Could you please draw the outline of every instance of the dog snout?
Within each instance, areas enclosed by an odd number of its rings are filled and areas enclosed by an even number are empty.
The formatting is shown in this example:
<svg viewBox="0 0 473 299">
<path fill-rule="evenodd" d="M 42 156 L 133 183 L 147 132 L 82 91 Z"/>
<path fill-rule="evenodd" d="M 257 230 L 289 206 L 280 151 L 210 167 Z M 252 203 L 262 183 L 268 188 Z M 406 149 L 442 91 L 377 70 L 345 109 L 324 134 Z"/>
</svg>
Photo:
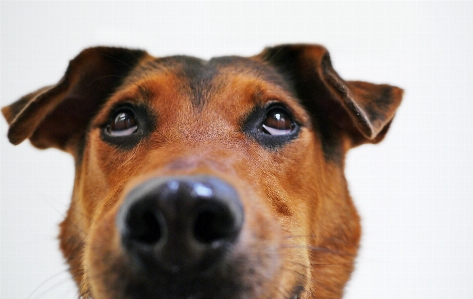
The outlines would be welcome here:
<svg viewBox="0 0 473 299">
<path fill-rule="evenodd" d="M 133 262 L 142 268 L 174 272 L 203 270 L 219 263 L 233 247 L 237 240 L 243 225 L 244 217 L 243 207 L 236 191 L 231 185 L 218 178 L 210 176 L 183 176 L 179 177 L 156 178 L 149 180 L 137 186 L 128 193 L 122 206 L 117 216 L 117 224 L 123 249 Z"/>
</svg>

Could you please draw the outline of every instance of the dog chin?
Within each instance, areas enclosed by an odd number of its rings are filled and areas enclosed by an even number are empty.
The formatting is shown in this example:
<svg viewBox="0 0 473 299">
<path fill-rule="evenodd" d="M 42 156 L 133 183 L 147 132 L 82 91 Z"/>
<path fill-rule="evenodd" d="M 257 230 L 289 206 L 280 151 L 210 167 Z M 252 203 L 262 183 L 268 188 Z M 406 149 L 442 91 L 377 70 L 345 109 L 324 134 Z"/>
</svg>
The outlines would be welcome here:
<svg viewBox="0 0 473 299">
<path fill-rule="evenodd" d="M 154 267 L 155 263 L 151 260 L 130 261 L 126 256 L 119 258 L 114 262 L 106 258 L 109 267 L 100 276 L 100 271 L 95 270 L 91 271 L 89 280 L 91 284 L 91 297 L 95 299 L 225 299 L 297 299 L 306 298 L 302 281 L 289 275 L 281 276 L 281 261 L 275 256 L 271 259 L 263 259 L 269 262 L 262 262 L 262 254 L 248 255 L 237 254 L 229 257 L 219 265 L 204 269 L 193 268 L 188 270 L 177 266 L 164 269 Z M 302 275 L 298 278 L 306 277 Z"/>
</svg>

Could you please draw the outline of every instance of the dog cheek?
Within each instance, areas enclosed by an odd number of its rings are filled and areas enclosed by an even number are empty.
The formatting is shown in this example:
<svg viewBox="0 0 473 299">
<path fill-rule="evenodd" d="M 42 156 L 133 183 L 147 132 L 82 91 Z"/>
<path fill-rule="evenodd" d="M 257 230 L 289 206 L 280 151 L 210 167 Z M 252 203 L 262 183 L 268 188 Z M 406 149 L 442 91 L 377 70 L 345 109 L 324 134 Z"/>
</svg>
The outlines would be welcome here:
<svg viewBox="0 0 473 299">
<path fill-rule="evenodd" d="M 120 298 L 119 294 L 124 294 L 121 290 L 122 286 L 119 282 L 130 275 L 126 272 L 128 269 L 125 259 L 126 256 L 122 253 L 121 248 L 120 238 L 115 226 L 115 216 L 118 205 L 111 210 L 106 212 L 98 219 L 94 223 L 90 228 L 89 238 L 85 247 L 84 260 L 85 279 L 93 298 L 103 298 L 105 299 Z"/>
<path fill-rule="evenodd" d="M 142 152 L 146 150 L 140 145 L 132 151 L 123 151 L 105 143 L 100 138 L 100 133 L 98 129 L 91 133 L 90 142 L 84 153 L 83 164 L 87 166 L 82 170 L 81 189 L 90 206 L 90 212 L 94 213 L 97 204 L 102 201 L 108 194 L 121 191 L 129 180 L 135 177 L 137 173 L 141 170 L 140 165 L 143 165 L 142 161 L 146 155 Z"/>
<path fill-rule="evenodd" d="M 85 242 L 83 238 L 85 237 L 86 233 L 84 228 L 86 227 L 82 221 L 82 217 L 78 216 L 79 212 L 74 201 L 73 200 L 65 218 L 60 225 L 60 232 L 59 237 L 61 250 L 65 258 L 68 262 L 70 266 L 70 271 L 77 285 L 81 285 L 83 278 L 83 270 L 82 259 L 84 246 Z"/>
<path fill-rule="evenodd" d="M 94 217 L 97 210 L 97 205 L 103 202 L 109 191 L 109 184 L 103 168 L 101 167 L 102 163 L 98 154 L 102 149 L 94 142 L 92 137 L 92 141 L 85 149 L 82 159 L 82 163 L 76 171 L 75 197 L 77 200 L 82 212 L 87 217 L 83 217 L 88 221 L 87 227 L 91 226 L 91 222 Z"/>
<path fill-rule="evenodd" d="M 310 262 L 305 246 L 290 245 L 294 241 L 299 243 L 300 239 L 288 238 L 289 233 L 287 227 L 296 227 L 293 217 L 284 217 L 277 219 L 271 206 L 265 203 L 266 199 L 254 195 L 249 197 L 244 195 L 242 199 L 245 207 L 246 218 L 245 225 L 234 253 L 235 259 L 239 259 L 240 275 L 243 285 L 252 290 L 250 298 L 280 298 L 281 293 L 290 293 L 295 285 L 305 285 L 310 274 L 308 270 Z"/>
<path fill-rule="evenodd" d="M 320 226 L 319 214 L 324 191 L 324 185 L 327 181 L 325 173 L 330 173 L 328 163 L 324 157 L 320 140 L 311 131 L 303 129 L 298 140 L 287 146 L 286 151 L 282 157 L 285 176 L 275 176 L 275 180 L 270 190 L 281 188 L 279 195 L 279 205 L 287 206 L 290 210 L 290 215 L 281 214 L 280 221 L 282 226 L 285 230 L 285 239 L 282 246 L 284 248 L 282 252 L 287 263 L 286 267 L 294 273 L 291 277 L 285 278 L 292 283 L 287 285 L 297 286 L 311 293 L 310 287 L 313 279 L 311 271 L 311 259 L 315 252 L 311 249 L 317 241 L 315 237 Z"/>
<path fill-rule="evenodd" d="M 279 238 L 281 235 L 281 229 L 276 223 L 269 221 L 269 218 L 255 208 L 252 213 L 248 217 L 237 246 L 233 254 L 234 264 L 238 265 L 238 273 L 237 277 L 242 280 L 242 287 L 251 291 L 250 298 L 256 298 L 267 296 L 268 290 L 272 290 L 280 283 L 283 263 L 280 252 L 279 243 Z"/>
</svg>

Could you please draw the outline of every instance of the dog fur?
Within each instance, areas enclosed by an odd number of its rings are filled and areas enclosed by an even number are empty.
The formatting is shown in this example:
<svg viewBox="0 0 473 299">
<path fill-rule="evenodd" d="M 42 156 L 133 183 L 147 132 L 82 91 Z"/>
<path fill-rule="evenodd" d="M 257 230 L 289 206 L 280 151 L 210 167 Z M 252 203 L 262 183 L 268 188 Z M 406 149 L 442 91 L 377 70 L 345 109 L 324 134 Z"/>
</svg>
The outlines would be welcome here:
<svg viewBox="0 0 473 299">
<path fill-rule="evenodd" d="M 74 157 L 76 169 L 71 204 L 66 217 L 60 226 L 60 246 L 82 298 L 106 299 L 157 298 L 169 299 L 204 298 L 250 299 L 340 298 L 352 271 L 360 239 L 360 220 L 349 194 L 344 173 L 344 158 L 349 149 L 364 143 L 378 143 L 384 138 L 402 98 L 402 90 L 391 85 L 344 80 L 334 71 L 328 51 L 323 46 L 298 44 L 271 47 L 252 57 L 218 57 L 208 61 L 186 56 L 155 58 L 144 51 L 119 48 L 99 47 L 86 49 L 70 62 L 65 74 L 59 82 L 29 94 L 1 110 L 9 124 L 8 139 L 16 145 L 28 138 L 34 146 L 42 149 L 52 147 L 68 152 Z M 229 236 L 212 236 L 196 251 L 206 254 L 218 246 L 219 252 L 203 266 L 195 266 L 203 260 L 186 247 L 170 247 L 163 253 L 150 244 L 145 256 L 138 245 L 128 247 L 121 229 L 131 196 L 156 180 L 170 184 L 170 178 L 194 187 L 197 181 L 222 191 L 226 207 L 233 211 L 231 225 L 236 231 Z M 277 135 L 272 134 L 261 125 L 275 123 Z M 120 128 L 131 124 L 135 131 L 125 136 Z M 127 125 L 116 117 L 121 110 L 128 119 Z M 180 220 L 173 220 L 196 228 L 198 224 Z M 204 230 L 218 231 L 210 221 Z M 167 231 L 167 238 L 172 239 L 173 231 Z"/>
</svg>

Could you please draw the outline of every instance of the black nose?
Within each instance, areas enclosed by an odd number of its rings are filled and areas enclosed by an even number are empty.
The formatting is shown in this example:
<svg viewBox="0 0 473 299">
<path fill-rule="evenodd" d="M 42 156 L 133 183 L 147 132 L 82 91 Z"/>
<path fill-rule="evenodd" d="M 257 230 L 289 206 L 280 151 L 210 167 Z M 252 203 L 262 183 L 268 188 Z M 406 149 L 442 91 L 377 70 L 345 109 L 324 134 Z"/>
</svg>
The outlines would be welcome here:
<svg viewBox="0 0 473 299">
<path fill-rule="evenodd" d="M 174 272 L 188 270 L 204 269 L 221 261 L 224 257 L 226 252 L 230 251 L 240 232 L 244 219 L 244 212 L 238 195 L 234 188 L 227 183 L 217 178 L 209 176 L 187 176 L 183 177 L 169 177 L 152 179 L 134 188 L 127 196 L 117 216 L 117 224 L 121 237 L 122 244 L 125 251 L 137 265 L 147 268 L 156 268 Z"/>
</svg>

